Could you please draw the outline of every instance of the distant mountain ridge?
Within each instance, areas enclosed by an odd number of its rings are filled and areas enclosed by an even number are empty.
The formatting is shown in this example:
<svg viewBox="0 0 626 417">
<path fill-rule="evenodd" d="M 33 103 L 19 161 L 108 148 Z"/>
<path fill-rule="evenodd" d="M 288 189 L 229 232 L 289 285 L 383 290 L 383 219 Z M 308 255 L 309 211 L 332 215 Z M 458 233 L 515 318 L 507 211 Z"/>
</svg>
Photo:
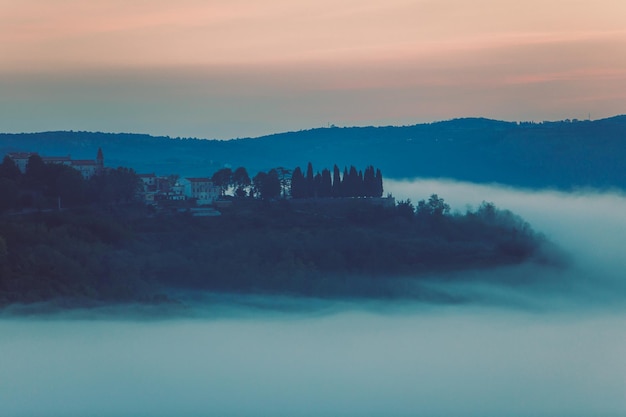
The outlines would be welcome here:
<svg viewBox="0 0 626 417">
<path fill-rule="evenodd" d="M 43 155 L 70 155 L 75 158 L 93 158 L 99 147 L 103 148 L 106 166 L 129 166 L 140 172 L 152 172 L 165 175 L 172 173 L 192 176 L 209 176 L 219 168 L 245 166 L 251 173 L 279 166 L 293 168 L 311 161 L 316 170 L 334 165 L 354 165 L 360 168 L 373 164 L 381 169 L 385 178 L 446 178 L 482 183 L 492 182 L 524 187 L 570 189 L 585 187 L 626 189 L 626 115 L 593 121 L 523 122 L 507 122 L 481 118 L 469 118 L 408 126 L 324 128 L 274 134 L 257 138 L 235 139 L 227 141 L 160 137 L 137 134 L 117 134 L 94 132 L 49 132 L 22 134 L 0 134 L 0 156 L 12 151 L 36 151 Z"/>
</svg>

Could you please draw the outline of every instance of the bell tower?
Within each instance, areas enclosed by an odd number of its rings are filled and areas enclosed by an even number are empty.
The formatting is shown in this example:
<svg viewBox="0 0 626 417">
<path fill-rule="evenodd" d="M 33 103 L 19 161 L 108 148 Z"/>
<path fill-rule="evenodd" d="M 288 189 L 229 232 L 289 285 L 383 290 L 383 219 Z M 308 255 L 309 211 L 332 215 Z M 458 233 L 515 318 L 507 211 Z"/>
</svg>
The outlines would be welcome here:
<svg viewBox="0 0 626 417">
<path fill-rule="evenodd" d="M 99 173 L 103 171 L 104 169 L 104 160 L 103 153 L 101 148 L 99 148 L 98 151 L 96 161 L 96 171 Z"/>
</svg>

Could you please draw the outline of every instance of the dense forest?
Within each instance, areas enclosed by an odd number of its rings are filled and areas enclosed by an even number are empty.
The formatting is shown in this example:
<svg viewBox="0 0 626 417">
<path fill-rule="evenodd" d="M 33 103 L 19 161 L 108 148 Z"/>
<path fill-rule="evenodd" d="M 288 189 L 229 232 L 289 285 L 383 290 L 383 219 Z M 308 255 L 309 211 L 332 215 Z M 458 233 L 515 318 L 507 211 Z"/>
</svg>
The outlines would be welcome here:
<svg viewBox="0 0 626 417">
<path fill-rule="evenodd" d="M 463 214 L 451 214 L 444 200 L 435 195 L 414 205 L 409 200 L 390 206 L 373 203 L 381 200 L 355 199 L 260 200 L 248 198 L 238 199 L 218 217 L 195 218 L 190 213 L 158 214 L 143 205 L 125 205 L 46 212 L 0 217 L 0 304 L 27 303 L 60 299 L 70 300 L 69 304 L 125 302 L 164 302 L 183 291 L 197 291 L 287 294 L 322 297 L 430 297 L 416 286 L 431 273 L 486 268 L 547 259 L 543 251 L 544 240 L 517 216 L 488 204 Z"/>
</svg>

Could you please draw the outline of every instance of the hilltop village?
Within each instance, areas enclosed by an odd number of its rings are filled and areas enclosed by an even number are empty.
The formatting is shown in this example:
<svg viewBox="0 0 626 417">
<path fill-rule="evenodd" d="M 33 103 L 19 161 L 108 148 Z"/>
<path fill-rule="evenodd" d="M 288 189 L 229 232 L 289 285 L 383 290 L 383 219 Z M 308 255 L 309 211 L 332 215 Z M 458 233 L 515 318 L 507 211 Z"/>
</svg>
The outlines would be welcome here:
<svg viewBox="0 0 626 417">
<path fill-rule="evenodd" d="M 344 168 L 343 175 L 337 166 L 315 173 L 309 162 L 305 174 L 300 167 L 291 170 L 280 167 L 250 177 L 245 167 L 220 169 L 210 177 L 181 177 L 176 174 L 161 177 L 153 173 L 139 175 L 129 168 L 106 168 L 102 149 L 98 149 L 95 160 L 77 160 L 67 156 L 41 156 L 35 152 L 16 152 L 7 154 L 0 165 L 0 192 L 6 197 L 2 209 L 26 210 L 35 208 L 40 209 L 53 207 L 64 208 L 99 202 L 118 203 L 142 202 L 157 209 L 191 210 L 194 215 L 220 215 L 214 208 L 227 205 L 235 198 L 246 198 L 267 200 L 284 199 L 369 198 L 371 203 L 376 199 L 377 204 L 394 204 L 393 198 L 389 197 L 382 202 L 383 181 L 381 172 L 370 165 L 363 171 L 359 171 L 353 166 Z"/>
<path fill-rule="evenodd" d="M 88 161 L 26 153 L 6 155 L 0 165 L 0 305 L 61 301 L 70 307 L 106 303 L 131 302 L 168 303 L 183 293 L 199 291 L 239 293 L 273 293 L 320 297 L 400 297 L 452 301 L 421 286 L 420 282 L 433 273 L 499 267 L 531 261 L 552 262 L 544 250 L 545 240 L 516 215 L 487 203 L 467 213 L 452 213 L 443 199 L 434 194 L 414 205 L 409 200 L 396 203 L 392 196 L 384 197 L 382 172 L 370 165 L 362 172 L 351 166 L 341 171 L 337 166 L 315 173 L 310 162 L 304 170 L 277 168 L 250 177 L 245 168 L 221 168 L 209 178 L 181 178 L 175 175 L 136 174 L 131 168 L 107 168 L 102 150 L 98 150 L 95 161 Z"/>
</svg>

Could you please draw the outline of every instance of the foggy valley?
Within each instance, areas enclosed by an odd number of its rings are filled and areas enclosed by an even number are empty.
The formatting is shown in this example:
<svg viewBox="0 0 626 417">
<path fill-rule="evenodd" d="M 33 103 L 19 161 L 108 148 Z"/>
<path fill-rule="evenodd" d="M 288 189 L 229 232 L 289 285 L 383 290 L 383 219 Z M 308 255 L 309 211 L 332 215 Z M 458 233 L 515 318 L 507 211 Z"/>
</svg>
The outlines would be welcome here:
<svg viewBox="0 0 626 417">
<path fill-rule="evenodd" d="M 493 280 L 472 279 L 466 284 L 441 284 L 438 276 L 431 283 L 453 293 L 472 294 L 471 301 L 462 304 L 350 300 L 256 299 L 243 296 L 221 300 L 212 294 L 189 301 L 188 308 L 158 318 L 144 313 L 141 307 L 12 318 L 6 312 L 0 323 L 0 376 L 0 411 L 5 415 L 30 417 L 45 416 L 204 415 L 385 416 L 620 416 L 626 413 L 626 333 L 626 285 L 623 279 L 626 261 L 622 255 L 626 242 L 626 196 L 618 191 L 583 190 L 571 193 L 527 190 L 438 180 L 388 181 L 385 189 L 400 198 L 420 199 L 435 191 L 460 212 L 487 199 L 500 207 L 511 208 L 564 251 L 568 259 L 566 267 L 524 265 L 486 272 L 490 274 L 531 274 L 542 278 L 527 286 L 496 285 Z"/>
<path fill-rule="evenodd" d="M 0 23 L 0 417 L 625 417 L 626 407 L 626 0 L 513 0 L 235 0 L 229 1 L 1 0 Z"/>
</svg>

